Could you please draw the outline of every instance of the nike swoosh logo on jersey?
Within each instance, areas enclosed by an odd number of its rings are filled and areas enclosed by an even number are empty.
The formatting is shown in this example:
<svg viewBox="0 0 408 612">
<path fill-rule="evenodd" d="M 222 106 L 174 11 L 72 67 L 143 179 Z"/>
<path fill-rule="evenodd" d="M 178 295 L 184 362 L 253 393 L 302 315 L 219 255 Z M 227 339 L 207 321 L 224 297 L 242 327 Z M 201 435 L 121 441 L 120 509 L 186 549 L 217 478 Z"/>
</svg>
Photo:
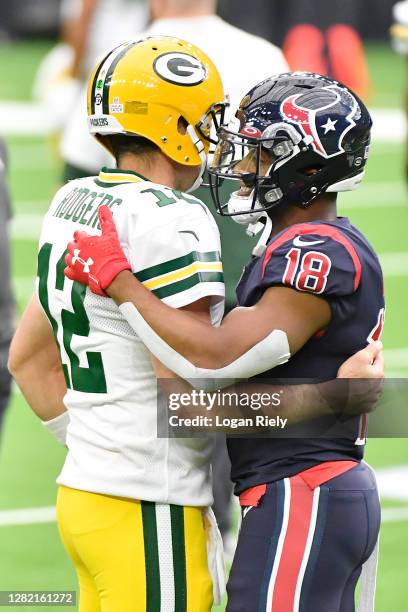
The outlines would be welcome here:
<svg viewBox="0 0 408 612">
<path fill-rule="evenodd" d="M 249 507 L 245 507 L 243 511 L 243 515 L 242 518 L 244 519 L 251 509 L 253 509 L 253 506 L 247 506 Z"/>
<path fill-rule="evenodd" d="M 296 236 L 293 241 L 293 245 L 296 247 L 305 247 L 317 245 L 322 244 L 326 241 L 322 240 L 314 241 L 303 241 L 301 237 L 300 236 Z"/>
<path fill-rule="evenodd" d="M 190 234 L 194 236 L 197 241 L 199 241 L 199 237 L 198 236 L 194 231 L 190 230 L 179 230 L 179 233 L 183 234 Z"/>
</svg>

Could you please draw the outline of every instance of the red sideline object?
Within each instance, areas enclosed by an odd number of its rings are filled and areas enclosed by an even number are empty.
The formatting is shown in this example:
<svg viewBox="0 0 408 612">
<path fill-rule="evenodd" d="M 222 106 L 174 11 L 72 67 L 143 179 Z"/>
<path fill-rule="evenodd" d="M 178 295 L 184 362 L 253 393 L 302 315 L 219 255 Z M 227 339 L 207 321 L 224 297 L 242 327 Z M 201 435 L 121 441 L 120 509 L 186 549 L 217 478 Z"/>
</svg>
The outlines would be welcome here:
<svg viewBox="0 0 408 612">
<path fill-rule="evenodd" d="M 327 32 L 327 40 L 329 60 L 332 70 L 332 76 L 336 79 L 343 83 L 363 99 L 367 99 L 371 92 L 371 83 L 363 45 L 359 34 L 350 26 L 341 24 L 337 24 L 329 28 Z"/>
<path fill-rule="evenodd" d="M 312 25 L 306 24 L 294 26 L 287 34 L 283 47 L 283 51 L 290 68 L 293 71 L 311 71 L 324 75 L 328 75 L 328 66 L 324 56 L 325 44 L 324 36 L 318 28 Z"/>
</svg>

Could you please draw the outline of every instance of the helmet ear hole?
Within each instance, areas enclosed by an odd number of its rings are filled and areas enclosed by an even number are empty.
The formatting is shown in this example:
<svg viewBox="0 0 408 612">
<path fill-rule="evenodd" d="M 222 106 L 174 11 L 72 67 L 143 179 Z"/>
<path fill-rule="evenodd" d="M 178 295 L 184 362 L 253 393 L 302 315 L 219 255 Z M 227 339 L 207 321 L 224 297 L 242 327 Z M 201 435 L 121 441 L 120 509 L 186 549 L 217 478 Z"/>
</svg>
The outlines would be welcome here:
<svg viewBox="0 0 408 612">
<path fill-rule="evenodd" d="M 184 117 L 180 116 L 178 120 L 177 129 L 179 134 L 184 136 L 187 132 L 187 128 L 189 124 L 187 120 Z"/>
<path fill-rule="evenodd" d="M 312 176 L 318 173 L 322 170 L 324 166 L 320 164 L 314 164 L 311 166 L 307 166 L 301 169 L 300 172 L 305 175 L 308 176 Z"/>
</svg>

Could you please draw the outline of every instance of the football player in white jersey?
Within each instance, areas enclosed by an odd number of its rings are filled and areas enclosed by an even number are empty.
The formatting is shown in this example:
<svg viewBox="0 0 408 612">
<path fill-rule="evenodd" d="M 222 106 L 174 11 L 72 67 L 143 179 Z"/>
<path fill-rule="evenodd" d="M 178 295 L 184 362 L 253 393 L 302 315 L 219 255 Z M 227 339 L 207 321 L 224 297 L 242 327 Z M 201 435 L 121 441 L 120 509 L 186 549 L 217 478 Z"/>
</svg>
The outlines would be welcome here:
<svg viewBox="0 0 408 612">
<path fill-rule="evenodd" d="M 121 223 L 121 237 L 131 259 L 133 244 L 145 243 L 145 257 L 141 266 L 136 266 L 147 286 L 171 306 L 186 309 L 217 324 L 223 313 L 224 289 L 218 229 L 205 205 L 186 193 L 199 183 L 205 165 L 212 119 L 225 108 L 222 81 L 212 61 L 197 48 L 175 38 L 161 37 L 122 44 L 105 57 L 91 76 L 88 100 L 91 129 L 116 158 L 118 169 L 103 169 L 99 175 L 70 182 L 57 192 L 45 217 L 40 240 L 38 262 L 38 294 L 32 298 L 14 341 L 10 366 L 27 399 L 37 414 L 58 434 L 70 416 L 66 441 L 69 451 L 59 479 L 58 522 L 64 544 L 74 562 L 80 582 L 80 612 L 152 610 L 210 611 L 213 600 L 213 588 L 207 560 L 206 529 L 211 522 L 206 509 L 212 504 L 209 462 L 212 446 L 207 440 L 157 439 L 157 386 L 155 373 L 165 374 L 130 328 L 113 301 L 106 309 L 106 301 L 63 277 L 67 237 L 76 229 L 98 230 L 98 206 L 108 203 Z"/>
<path fill-rule="evenodd" d="M 212 501 L 209 465 L 212 444 L 206 439 L 157 439 L 157 397 L 156 376 L 172 375 L 152 357 L 111 300 L 97 296 L 64 276 L 66 243 L 73 231 L 98 232 L 98 208 L 107 204 L 114 213 L 123 249 L 131 262 L 135 244 L 137 262 L 132 269 L 149 289 L 172 307 L 189 309 L 194 317 L 220 322 L 224 294 L 219 238 L 214 221 L 203 203 L 186 193 L 199 184 L 208 152 L 211 123 L 224 113 L 223 87 L 218 72 L 209 58 L 196 47 L 180 40 L 160 37 L 120 45 L 105 57 L 91 76 L 88 101 L 90 131 L 116 156 L 118 168 L 66 184 L 56 195 L 45 218 L 39 247 L 38 294 L 32 298 L 14 338 L 9 365 L 29 404 L 48 428 L 68 446 L 68 454 L 59 478 L 58 520 L 62 538 L 76 568 L 80 585 L 80 611 L 208 612 L 220 589 L 216 549 L 216 529 L 208 509 Z M 279 332 L 258 350 L 263 362 L 243 356 L 248 376 L 287 359 L 287 341 Z M 87 272 L 94 262 L 78 253 L 73 254 Z"/>
</svg>

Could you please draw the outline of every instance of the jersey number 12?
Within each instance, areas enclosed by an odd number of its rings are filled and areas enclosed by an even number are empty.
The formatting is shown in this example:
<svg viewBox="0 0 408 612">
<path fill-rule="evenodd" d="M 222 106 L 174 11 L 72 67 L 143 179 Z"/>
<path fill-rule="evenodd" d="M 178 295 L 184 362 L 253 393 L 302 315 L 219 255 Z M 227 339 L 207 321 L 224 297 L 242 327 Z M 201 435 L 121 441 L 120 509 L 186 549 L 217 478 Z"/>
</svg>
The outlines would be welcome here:
<svg viewBox="0 0 408 612">
<path fill-rule="evenodd" d="M 86 352 L 88 367 L 81 367 L 79 358 L 70 346 L 74 335 L 86 337 L 90 334 L 89 320 L 84 307 L 84 302 L 86 291 L 86 287 L 74 281 L 71 292 L 72 311 L 61 309 L 61 322 L 63 333 L 63 344 L 70 363 L 70 369 L 66 364 L 62 365 L 66 382 L 67 388 L 86 393 L 107 393 L 107 388 L 101 352 Z M 53 244 L 46 243 L 41 247 L 38 257 L 39 297 L 42 306 L 52 326 L 55 338 L 61 353 L 58 337 L 58 323 L 51 313 L 49 305 L 49 289 L 48 285 L 50 261 Z M 56 265 L 56 272 L 55 287 L 52 287 L 52 291 L 63 291 L 66 279 L 64 273 L 66 252 L 64 252 Z"/>
</svg>

